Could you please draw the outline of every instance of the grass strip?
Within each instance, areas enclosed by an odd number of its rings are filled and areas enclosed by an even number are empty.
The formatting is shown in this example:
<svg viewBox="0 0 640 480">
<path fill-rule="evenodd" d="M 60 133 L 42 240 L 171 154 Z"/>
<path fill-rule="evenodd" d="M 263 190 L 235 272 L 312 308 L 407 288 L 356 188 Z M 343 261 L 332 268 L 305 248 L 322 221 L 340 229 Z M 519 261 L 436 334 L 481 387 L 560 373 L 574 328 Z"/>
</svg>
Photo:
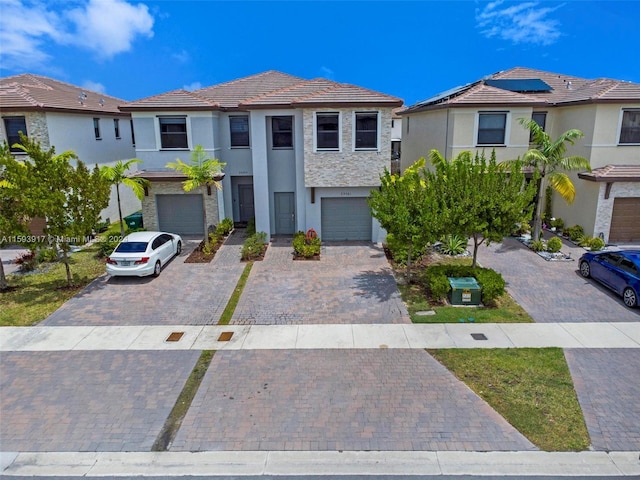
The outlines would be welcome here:
<svg viewBox="0 0 640 480">
<path fill-rule="evenodd" d="M 165 422 L 161 431 L 151 449 L 153 451 L 164 451 L 168 450 L 176 435 L 189 408 L 215 353 L 215 350 L 203 350 L 194 368 L 190 374 L 168 417 Z"/>
<path fill-rule="evenodd" d="M 218 321 L 218 325 L 228 325 L 232 317 L 241 295 L 245 286 L 251 270 L 253 262 L 247 262 L 235 288 L 227 304 Z"/>
<path fill-rule="evenodd" d="M 582 451 L 590 446 L 590 439 L 563 351 L 559 348 L 520 348 L 516 349 L 450 349 L 426 350 L 466 384 L 535 445 L 544 451 Z"/>
</svg>

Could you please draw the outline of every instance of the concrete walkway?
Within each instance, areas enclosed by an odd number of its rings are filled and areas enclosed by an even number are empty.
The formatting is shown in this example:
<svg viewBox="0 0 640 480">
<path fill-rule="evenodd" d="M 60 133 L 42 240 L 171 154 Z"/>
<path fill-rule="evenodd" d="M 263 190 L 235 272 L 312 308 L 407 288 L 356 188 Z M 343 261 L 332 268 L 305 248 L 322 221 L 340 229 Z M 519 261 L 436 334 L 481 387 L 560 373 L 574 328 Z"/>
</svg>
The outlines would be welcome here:
<svg viewBox="0 0 640 480">
<path fill-rule="evenodd" d="M 209 350 L 357 349 L 489 348 L 535 348 L 554 347 L 576 349 L 608 348 L 613 349 L 640 349 L 640 322 L 633 323 L 627 322 L 595 323 L 551 323 L 539 324 L 529 323 L 427 324 L 265 325 L 242 326 L 238 325 L 214 326 L 164 325 L 115 326 L 3 327 L 0 331 L 0 351 L 137 350 Z M 167 341 L 170 333 L 183 332 L 182 337 L 177 342 Z M 228 341 L 220 341 L 220 334 L 231 331 L 232 335 Z"/>
</svg>

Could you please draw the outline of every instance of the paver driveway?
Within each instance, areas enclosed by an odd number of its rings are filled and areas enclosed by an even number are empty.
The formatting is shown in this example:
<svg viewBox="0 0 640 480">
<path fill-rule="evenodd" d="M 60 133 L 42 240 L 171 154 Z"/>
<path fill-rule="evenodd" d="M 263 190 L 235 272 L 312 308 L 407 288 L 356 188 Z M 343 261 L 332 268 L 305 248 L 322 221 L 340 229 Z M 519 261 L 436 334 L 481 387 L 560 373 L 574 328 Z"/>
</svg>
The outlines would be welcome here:
<svg viewBox="0 0 640 480">
<path fill-rule="evenodd" d="M 195 325 L 216 324 L 245 266 L 240 261 L 239 246 L 232 235 L 217 253 L 211 263 L 199 264 L 183 262 L 199 241 L 186 241 L 181 255 L 176 257 L 164 267 L 159 277 L 110 277 L 106 275 L 98 278 L 40 324 L 45 326 L 72 325 L 159 325 L 176 324 Z"/>
<path fill-rule="evenodd" d="M 231 322 L 235 324 L 293 324 L 410 323 L 406 308 L 402 301 L 389 265 L 382 249 L 371 244 L 325 244 L 322 249 L 320 261 L 293 260 L 291 241 L 286 239 L 272 243 L 263 261 L 255 263 Z"/>
</svg>

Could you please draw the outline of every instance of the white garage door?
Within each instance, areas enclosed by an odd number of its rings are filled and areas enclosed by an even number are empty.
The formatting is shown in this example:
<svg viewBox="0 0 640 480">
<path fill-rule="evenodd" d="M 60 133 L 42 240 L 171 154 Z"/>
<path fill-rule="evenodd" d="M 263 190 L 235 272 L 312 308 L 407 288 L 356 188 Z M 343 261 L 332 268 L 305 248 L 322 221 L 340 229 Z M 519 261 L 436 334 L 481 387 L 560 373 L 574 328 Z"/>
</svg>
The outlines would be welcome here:
<svg viewBox="0 0 640 480">
<path fill-rule="evenodd" d="M 158 218 L 159 230 L 185 235 L 204 235 L 203 199 L 201 194 L 167 194 L 165 195 L 156 195 L 156 203 Z"/>
<path fill-rule="evenodd" d="M 366 198 L 322 198 L 321 203 L 321 218 L 322 240 L 331 241 L 355 240 L 360 241 L 371 241 L 372 231 L 372 220 L 369 207 Z"/>
</svg>

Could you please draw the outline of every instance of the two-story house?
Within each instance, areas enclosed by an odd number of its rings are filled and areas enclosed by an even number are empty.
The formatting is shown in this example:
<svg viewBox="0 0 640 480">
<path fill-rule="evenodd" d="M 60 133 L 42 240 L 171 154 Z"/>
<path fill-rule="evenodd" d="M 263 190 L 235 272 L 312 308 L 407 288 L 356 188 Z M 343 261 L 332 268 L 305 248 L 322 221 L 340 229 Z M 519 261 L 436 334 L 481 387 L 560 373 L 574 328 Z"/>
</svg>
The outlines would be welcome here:
<svg viewBox="0 0 640 480">
<path fill-rule="evenodd" d="M 214 225 L 225 216 L 241 223 L 255 218 L 256 229 L 270 235 L 287 235 L 313 228 L 325 240 L 354 240 L 381 241 L 384 234 L 370 213 L 367 202 L 370 191 L 380 185 L 380 174 L 391 165 L 391 110 L 403 104 L 400 99 L 356 86 L 323 79 L 308 80 L 275 71 L 262 73 L 194 91 L 178 90 L 120 105 L 120 109 L 132 115 L 136 136 L 136 155 L 145 162 L 137 174 L 151 180 L 151 185 L 143 202 L 145 226 L 187 234 L 203 235 L 205 211 L 208 225 Z M 166 164 L 178 158 L 188 163 L 191 150 L 200 144 L 211 157 L 225 163 L 222 191 L 204 188 L 187 193 L 182 190 L 180 175 L 166 169 Z"/>
<path fill-rule="evenodd" d="M 640 84 L 608 79 L 592 80 L 526 68 L 517 67 L 450 90 L 413 105 L 403 111 L 402 170 L 421 157 L 427 157 L 430 149 L 437 149 L 448 158 L 452 158 L 462 151 L 485 151 L 488 155 L 493 148 L 499 161 L 521 157 L 530 147 L 530 134 L 519 122 L 519 118 L 534 119 L 553 139 L 569 129 L 580 129 L 585 136 L 569 147 L 567 155 L 581 155 L 590 161 L 592 172 L 573 172 L 569 174 L 576 187 L 576 201 L 570 206 L 558 197 L 553 200 L 553 215 L 562 218 L 567 226 L 580 224 L 587 235 L 598 236 L 611 243 L 640 242 Z"/>
<path fill-rule="evenodd" d="M 19 142 L 19 131 L 40 143 L 44 150 L 54 146 L 57 154 L 71 149 L 90 169 L 95 165 L 112 165 L 118 160 L 132 159 L 135 155 L 133 130 L 130 115 L 119 110 L 118 106 L 123 100 L 39 75 L 21 74 L 0 79 L 0 111 L 2 119 L 0 126 L 0 142 L 6 141 L 10 147 Z M 140 209 L 140 202 L 129 188 L 120 188 L 123 216 Z M 108 207 L 101 214 L 102 218 L 114 221 L 119 217 L 115 189 L 113 189 Z M 10 148 L 16 156 L 26 155 L 21 149 Z"/>
</svg>

